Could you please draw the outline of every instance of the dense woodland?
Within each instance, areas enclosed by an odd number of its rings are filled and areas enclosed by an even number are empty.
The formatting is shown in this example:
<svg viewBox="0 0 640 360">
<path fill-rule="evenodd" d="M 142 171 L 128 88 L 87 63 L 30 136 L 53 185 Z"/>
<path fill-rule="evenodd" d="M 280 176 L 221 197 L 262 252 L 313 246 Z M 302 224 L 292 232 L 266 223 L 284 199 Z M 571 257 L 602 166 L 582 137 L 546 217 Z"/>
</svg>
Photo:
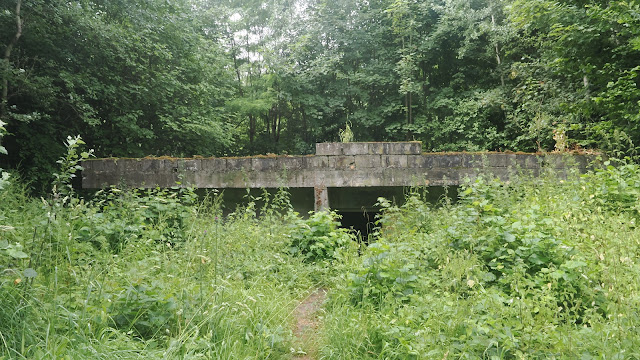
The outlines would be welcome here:
<svg viewBox="0 0 640 360">
<path fill-rule="evenodd" d="M 635 1 L 541 0 L 262 0 L 98 0 L 92 1 L 0 0 L 0 329 L 0 360 L 11 359 L 550 359 L 640 359 L 640 166 L 636 164 L 640 142 L 640 4 Z M 547 166 L 535 178 L 524 172 L 513 173 L 508 183 L 481 173 L 434 202 L 428 188 L 406 189 L 404 202 L 379 198 L 368 237 L 342 226 L 335 211 L 296 213 L 287 190 L 247 194 L 245 203 L 226 209 L 220 192 L 196 193 L 194 189 L 103 189 L 92 194 L 79 194 L 72 185 L 81 161 L 89 157 L 190 156 L 312 153 L 314 142 L 336 140 L 349 125 L 356 141 L 420 140 L 426 150 L 605 151 L 609 160 L 600 157 L 585 175 L 572 170 L 560 178 Z"/>
<path fill-rule="evenodd" d="M 495 150 L 530 151 L 581 148 L 595 148 L 619 155 L 635 155 L 640 142 L 639 111 L 640 4 L 634 1 L 460 0 L 339 0 L 225 0 L 147 0 L 43 1 L 0 0 L 1 97 L 0 118 L 7 132 L 1 142 L 9 156 L 0 158 L 2 168 L 21 168 L 24 177 L 37 187 L 48 183 L 57 158 L 64 153 L 63 139 L 80 134 L 97 156 L 135 157 L 151 155 L 192 156 L 248 155 L 262 153 L 311 154 L 315 142 L 337 140 L 339 131 L 349 123 L 357 141 L 420 140 L 428 151 Z"/>
</svg>

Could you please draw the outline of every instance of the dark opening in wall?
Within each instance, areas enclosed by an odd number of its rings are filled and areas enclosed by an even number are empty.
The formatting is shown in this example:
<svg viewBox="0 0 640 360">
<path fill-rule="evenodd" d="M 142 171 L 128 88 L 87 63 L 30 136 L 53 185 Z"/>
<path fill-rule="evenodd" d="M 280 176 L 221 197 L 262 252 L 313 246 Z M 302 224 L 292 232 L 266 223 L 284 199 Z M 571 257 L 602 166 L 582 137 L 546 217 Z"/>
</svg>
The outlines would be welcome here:
<svg viewBox="0 0 640 360">
<path fill-rule="evenodd" d="M 250 201 L 254 201 L 259 215 L 261 210 L 264 206 L 267 197 L 272 205 L 273 201 L 279 190 L 271 188 L 267 189 L 246 189 L 230 188 L 221 190 L 223 198 L 223 210 L 225 215 L 235 211 L 238 206 L 246 206 Z M 313 210 L 314 199 L 313 194 L 313 188 L 290 188 L 285 190 L 289 195 L 289 200 L 295 211 L 299 212 L 302 217 L 307 217 L 309 211 Z"/>
<path fill-rule="evenodd" d="M 373 235 L 375 225 L 376 217 L 378 213 L 377 211 L 362 211 L 358 212 L 344 211 L 339 211 L 337 212 L 341 217 L 340 221 L 343 228 L 350 229 L 366 243 L 368 240 L 370 235 Z"/>
<path fill-rule="evenodd" d="M 358 188 L 329 188 L 329 202 L 332 209 L 342 216 L 341 223 L 343 228 L 352 229 L 361 235 L 361 239 L 366 243 L 371 241 L 370 236 L 374 234 L 375 223 L 379 214 L 381 209 L 377 206 L 378 198 L 382 197 L 401 207 L 405 202 L 406 197 L 413 191 L 417 193 L 421 198 L 435 206 L 441 202 L 443 198 L 448 197 L 450 202 L 456 202 L 458 191 L 458 186 L 452 186 L 450 187 L 434 187 L 413 189 L 406 187 L 380 187 Z"/>
</svg>

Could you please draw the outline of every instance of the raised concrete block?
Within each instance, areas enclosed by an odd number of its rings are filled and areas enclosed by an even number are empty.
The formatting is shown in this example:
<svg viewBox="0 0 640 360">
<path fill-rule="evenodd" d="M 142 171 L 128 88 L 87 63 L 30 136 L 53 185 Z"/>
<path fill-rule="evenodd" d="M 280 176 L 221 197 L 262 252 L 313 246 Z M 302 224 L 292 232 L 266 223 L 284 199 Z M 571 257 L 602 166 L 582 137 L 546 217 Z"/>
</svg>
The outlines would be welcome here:
<svg viewBox="0 0 640 360">
<path fill-rule="evenodd" d="M 357 169 L 377 168 L 381 166 L 381 156 L 379 155 L 355 155 L 355 165 Z"/>
<path fill-rule="evenodd" d="M 522 169 L 530 169 L 539 168 L 540 165 L 539 162 L 538 156 L 531 154 L 517 154 L 516 157 L 516 161 L 517 167 L 521 168 Z"/>
<path fill-rule="evenodd" d="M 483 167 L 483 154 L 475 154 L 461 153 L 463 154 L 459 154 L 461 160 L 461 164 L 460 166 L 464 168 L 473 168 L 475 169 Z"/>
<path fill-rule="evenodd" d="M 329 157 L 327 156 L 307 156 L 309 157 L 304 157 L 304 165 L 306 169 L 325 169 L 329 167 Z"/>
<path fill-rule="evenodd" d="M 160 162 L 159 167 L 160 165 L 160 172 L 164 172 L 168 171 L 172 173 L 177 173 L 178 171 L 178 164 L 176 160 L 172 159 L 162 159 L 164 160 L 159 160 Z"/>
<path fill-rule="evenodd" d="M 383 142 L 379 143 L 373 142 L 354 142 L 350 143 L 316 143 L 316 155 L 336 156 L 343 155 L 357 155 L 374 154 L 383 155 L 419 155 L 422 151 L 422 147 L 420 142 Z"/>
<path fill-rule="evenodd" d="M 422 150 L 420 142 L 389 142 L 385 143 L 382 143 L 383 147 L 383 154 L 390 155 L 417 155 L 421 154 L 421 150 Z"/>
<path fill-rule="evenodd" d="M 330 157 L 329 158 L 329 168 L 332 169 L 346 169 L 355 170 L 355 156 L 332 156 Z"/>
<path fill-rule="evenodd" d="M 342 145 L 342 153 L 345 155 L 361 155 L 368 154 L 369 148 L 368 143 L 345 143 L 340 145 Z"/>
<path fill-rule="evenodd" d="M 368 154 L 376 155 L 380 155 L 384 154 L 384 148 L 383 143 L 379 142 L 370 142 L 372 143 L 368 143 Z"/>
<path fill-rule="evenodd" d="M 490 153 L 486 155 L 487 159 L 486 167 L 500 167 L 498 168 L 507 167 L 511 167 L 516 165 L 517 163 L 515 154 Z"/>
<path fill-rule="evenodd" d="M 182 159 L 178 160 L 178 168 L 182 171 L 193 172 L 200 171 L 202 168 L 200 159 Z"/>
<path fill-rule="evenodd" d="M 280 157 L 282 158 L 278 158 L 279 164 L 279 169 L 288 170 L 298 170 L 303 168 L 304 164 L 304 158 L 302 157 Z"/>
<path fill-rule="evenodd" d="M 406 169 L 394 168 L 383 168 L 382 173 L 380 179 L 384 186 L 409 186 L 413 185 L 413 181 L 417 179 L 419 175 L 412 172 L 408 172 Z"/>
<path fill-rule="evenodd" d="M 480 174 L 488 174 L 506 180 L 519 171 L 536 176 L 542 172 L 558 172 L 561 177 L 576 169 L 582 172 L 595 157 L 565 154 L 551 154 L 544 156 L 531 154 L 473 153 L 415 154 L 420 147 L 420 143 L 334 143 L 324 145 L 327 153 L 335 153 L 340 155 L 204 159 L 108 159 L 83 161 L 83 188 L 99 188 L 104 186 L 125 184 L 132 187 L 173 187 L 180 181 L 182 186 L 192 186 L 204 188 L 307 187 L 325 186 L 332 187 L 417 186 L 457 185 L 466 177 L 473 179 Z M 344 155 L 345 148 L 349 152 L 356 155 Z M 398 151 L 402 154 L 388 154 Z"/>
<path fill-rule="evenodd" d="M 462 154 L 445 154 L 437 157 L 437 160 L 434 167 L 441 168 L 458 168 L 462 166 Z"/>
<path fill-rule="evenodd" d="M 422 169 L 429 169 L 434 167 L 435 161 L 435 156 L 427 154 L 423 154 L 421 155 L 407 155 L 407 167 L 411 168 Z"/>
<path fill-rule="evenodd" d="M 342 143 L 316 143 L 316 155 L 331 155 L 329 156 L 343 155 L 342 150 Z"/>
<path fill-rule="evenodd" d="M 407 155 L 382 155 L 381 158 L 382 167 L 391 168 L 406 168 L 408 163 L 408 159 Z"/>
<path fill-rule="evenodd" d="M 143 172 L 148 173 L 146 172 L 152 173 L 157 172 L 160 168 L 160 161 L 153 159 L 145 159 L 141 160 L 141 166 L 140 170 Z"/>
</svg>

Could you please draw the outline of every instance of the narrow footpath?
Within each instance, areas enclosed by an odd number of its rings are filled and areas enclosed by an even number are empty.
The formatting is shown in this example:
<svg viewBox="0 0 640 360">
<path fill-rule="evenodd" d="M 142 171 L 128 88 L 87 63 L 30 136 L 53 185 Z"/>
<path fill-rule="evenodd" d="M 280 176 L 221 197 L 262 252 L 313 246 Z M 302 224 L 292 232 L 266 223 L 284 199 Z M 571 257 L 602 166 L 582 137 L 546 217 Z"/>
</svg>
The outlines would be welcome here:
<svg viewBox="0 0 640 360">
<path fill-rule="evenodd" d="M 317 336 L 319 327 L 321 322 L 320 313 L 322 306 L 326 299 L 327 295 L 327 289 L 319 288 L 309 294 L 297 307 L 294 311 L 293 315 L 296 322 L 294 333 L 297 341 L 295 349 L 298 353 L 292 358 L 300 360 L 311 360 L 316 359 L 318 342 Z"/>
</svg>

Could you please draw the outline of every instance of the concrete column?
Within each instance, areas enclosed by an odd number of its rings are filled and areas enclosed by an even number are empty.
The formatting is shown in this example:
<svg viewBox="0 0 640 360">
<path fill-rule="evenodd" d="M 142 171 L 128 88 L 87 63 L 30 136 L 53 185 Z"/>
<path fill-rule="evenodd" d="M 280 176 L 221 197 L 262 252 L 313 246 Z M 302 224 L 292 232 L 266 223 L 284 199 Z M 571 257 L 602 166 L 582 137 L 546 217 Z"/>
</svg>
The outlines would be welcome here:
<svg viewBox="0 0 640 360">
<path fill-rule="evenodd" d="M 330 207 L 329 204 L 328 190 L 326 186 L 322 185 L 314 186 L 314 208 L 316 212 L 324 210 L 329 210 Z"/>
</svg>

